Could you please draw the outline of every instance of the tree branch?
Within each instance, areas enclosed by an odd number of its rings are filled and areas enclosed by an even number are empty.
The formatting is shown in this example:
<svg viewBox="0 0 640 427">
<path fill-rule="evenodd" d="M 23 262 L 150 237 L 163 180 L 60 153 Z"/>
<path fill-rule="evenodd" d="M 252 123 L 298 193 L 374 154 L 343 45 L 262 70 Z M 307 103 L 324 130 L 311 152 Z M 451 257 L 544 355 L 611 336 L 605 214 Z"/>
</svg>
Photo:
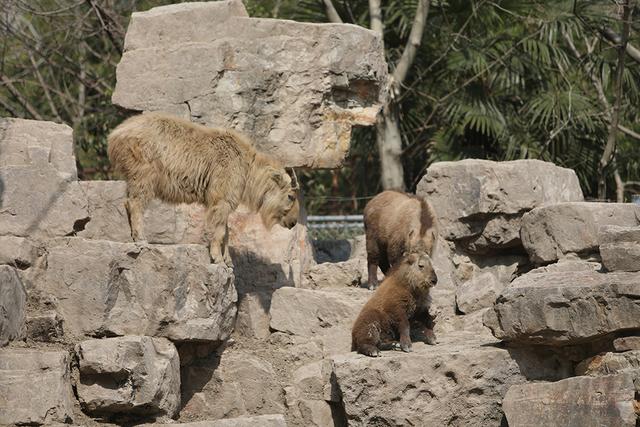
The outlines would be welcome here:
<svg viewBox="0 0 640 427">
<path fill-rule="evenodd" d="M 34 118 L 38 120 L 43 120 L 42 116 L 38 112 L 33 105 L 31 105 L 27 99 L 25 99 L 8 78 L 3 74 L 0 77 L 0 82 L 2 82 L 13 96 L 29 113 Z"/>
<path fill-rule="evenodd" d="M 343 22 L 332 2 L 332 0 L 323 0 L 323 2 L 325 6 L 327 16 L 330 22 L 335 23 L 343 23 Z"/>
<path fill-rule="evenodd" d="M 399 94 L 399 88 L 403 83 L 414 61 L 418 49 L 421 44 L 423 34 L 428 14 L 430 4 L 430 0 L 419 0 L 409 38 L 401 57 L 396 66 L 392 76 L 391 89 L 397 91 L 395 95 Z"/>
<path fill-rule="evenodd" d="M 619 45 L 622 43 L 622 37 L 613 31 L 613 29 L 605 27 L 600 30 L 600 34 L 606 39 L 614 44 Z M 640 63 L 640 50 L 635 47 L 628 42 L 626 45 L 626 52 L 629 56 L 631 58 L 638 63 Z"/>
</svg>

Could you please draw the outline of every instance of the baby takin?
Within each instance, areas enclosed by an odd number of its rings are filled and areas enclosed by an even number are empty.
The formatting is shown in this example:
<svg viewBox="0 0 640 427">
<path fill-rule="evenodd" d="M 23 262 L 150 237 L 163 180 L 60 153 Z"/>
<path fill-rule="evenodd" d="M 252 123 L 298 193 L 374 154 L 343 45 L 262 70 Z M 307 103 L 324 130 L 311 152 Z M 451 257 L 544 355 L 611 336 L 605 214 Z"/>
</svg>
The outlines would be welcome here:
<svg viewBox="0 0 640 427">
<path fill-rule="evenodd" d="M 436 215 L 427 201 L 418 196 L 397 191 L 389 190 L 377 195 L 368 202 L 364 210 L 364 220 L 368 268 L 368 283 L 370 289 L 375 289 L 378 285 L 377 271 L 378 265 L 382 271 L 386 275 L 390 267 L 399 261 L 403 253 L 415 250 L 423 250 L 432 257 L 436 243 L 437 235 Z"/>
<path fill-rule="evenodd" d="M 143 214 L 150 200 L 157 198 L 170 203 L 201 203 L 206 207 L 205 232 L 210 243 L 210 255 L 214 263 L 231 262 L 227 246 L 228 236 L 228 216 L 242 203 L 260 215 L 265 226 L 269 230 L 275 223 L 291 229 L 296 224 L 299 211 L 297 183 L 277 160 L 257 151 L 245 136 L 232 130 L 206 127 L 171 115 L 156 112 L 135 116 L 125 121 L 113 130 L 108 138 L 108 155 L 115 168 L 124 175 L 127 183 L 127 198 L 126 205 L 133 241 L 144 241 Z"/>
<path fill-rule="evenodd" d="M 426 343 L 435 345 L 436 339 L 431 326 L 419 319 L 430 317 L 428 313 L 431 300 L 429 291 L 437 282 L 437 277 L 435 273 L 428 253 L 421 251 L 407 254 L 396 263 L 382 283 L 363 307 L 354 324 L 352 331 L 352 351 L 374 357 L 379 355 L 379 350 L 389 350 L 394 348 L 399 344 L 401 351 L 411 352 L 411 323 L 419 327 Z"/>
</svg>

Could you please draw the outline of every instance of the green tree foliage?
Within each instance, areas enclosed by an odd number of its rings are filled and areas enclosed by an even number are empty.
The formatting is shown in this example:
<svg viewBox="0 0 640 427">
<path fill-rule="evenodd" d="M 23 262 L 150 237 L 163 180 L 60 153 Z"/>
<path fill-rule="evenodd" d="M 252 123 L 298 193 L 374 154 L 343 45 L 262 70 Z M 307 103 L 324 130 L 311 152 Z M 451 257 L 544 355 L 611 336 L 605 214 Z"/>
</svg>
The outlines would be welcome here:
<svg viewBox="0 0 640 427">
<path fill-rule="evenodd" d="M 542 159 L 576 170 L 586 195 L 594 198 L 597 193 L 597 165 L 606 143 L 613 93 L 612 80 L 616 65 L 616 45 L 602 35 L 602 30 L 608 28 L 620 35 L 620 11 L 609 1 L 577 1 L 539 0 L 535 1 L 433 0 L 431 6 L 423 43 L 401 99 L 401 111 L 404 152 L 403 157 L 407 187 L 413 189 L 431 162 L 467 158 L 483 158 L 495 160 Z M 622 124 L 628 133 L 619 132 L 615 165 L 607 170 L 608 198 L 615 198 L 614 172 L 616 168 L 628 191 L 637 191 L 640 155 L 638 131 L 640 64 L 627 57 L 623 81 Z M 393 63 L 406 41 L 417 1 L 383 1 L 387 56 Z M 334 199 L 341 188 L 353 188 L 354 180 L 368 184 L 358 196 L 376 193 L 380 188 L 370 169 L 350 161 L 337 178 L 328 172 L 314 174 L 314 180 L 325 184 L 320 188 Z M 368 1 L 335 1 L 334 4 L 344 21 L 368 26 Z M 375 157 L 373 133 L 361 132 L 353 148 L 353 158 Z M 297 19 L 317 20 L 324 10 L 321 1 L 302 1 L 294 15 Z M 630 43 L 640 46 L 640 27 L 637 18 L 632 23 Z"/>
</svg>

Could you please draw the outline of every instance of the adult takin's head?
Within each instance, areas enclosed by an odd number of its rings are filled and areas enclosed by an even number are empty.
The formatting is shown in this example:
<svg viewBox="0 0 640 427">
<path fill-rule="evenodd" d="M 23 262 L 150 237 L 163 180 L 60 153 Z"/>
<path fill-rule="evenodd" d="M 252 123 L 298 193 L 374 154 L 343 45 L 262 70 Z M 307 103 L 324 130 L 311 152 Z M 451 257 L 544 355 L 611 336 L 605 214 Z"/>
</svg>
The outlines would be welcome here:
<svg viewBox="0 0 640 427">
<path fill-rule="evenodd" d="M 267 167 L 262 185 L 262 198 L 258 210 L 261 216 L 263 223 L 267 229 L 271 229 L 273 225 L 277 224 L 290 229 L 294 227 L 297 223 L 299 212 L 299 208 L 298 193 L 299 189 L 295 172 L 291 171 L 291 176 L 284 168 Z"/>
<path fill-rule="evenodd" d="M 430 255 L 426 251 L 414 250 L 404 254 L 400 262 L 396 267 L 402 276 L 402 282 L 407 284 L 413 291 L 426 291 L 437 284 L 437 276 L 434 269 Z"/>
</svg>

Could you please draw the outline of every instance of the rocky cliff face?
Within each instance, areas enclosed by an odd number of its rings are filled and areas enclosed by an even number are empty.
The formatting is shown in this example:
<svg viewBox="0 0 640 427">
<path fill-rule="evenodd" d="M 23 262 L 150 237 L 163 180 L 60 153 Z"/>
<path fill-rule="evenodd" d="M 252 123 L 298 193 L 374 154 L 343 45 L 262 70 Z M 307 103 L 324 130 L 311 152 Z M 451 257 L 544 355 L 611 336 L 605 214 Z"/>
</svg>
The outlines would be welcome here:
<svg viewBox="0 0 640 427">
<path fill-rule="evenodd" d="M 634 204 L 585 203 L 574 172 L 540 161 L 495 162 L 472 160 L 432 164 L 417 191 L 431 200 L 442 225 L 434 262 L 439 281 L 433 292 L 438 345 L 414 344 L 412 353 L 387 351 L 375 359 L 350 352 L 350 326 L 371 293 L 360 286 L 367 270 L 363 236 L 348 242 L 322 242 L 314 253 L 303 221 L 292 230 L 264 230 L 256 217 L 240 209 L 230 220 L 230 242 L 235 268 L 210 264 L 202 230 L 202 208 L 153 202 L 144 219 L 149 243 L 132 243 L 124 205 L 124 182 L 78 182 L 69 127 L 51 123 L 0 118 L 0 425 L 121 425 L 126 424 L 245 427 L 250 426 L 423 426 L 636 425 L 640 371 L 640 209 Z M 386 73 L 377 37 L 354 26 L 317 25 L 248 18 L 240 1 L 175 5 L 133 15 L 114 101 L 139 110 L 165 109 L 205 123 L 237 127 L 257 136 L 259 146 L 275 154 L 289 153 L 290 165 L 337 166 L 344 155 L 349 128 L 375 109 Z M 363 56 L 341 53 L 356 50 Z"/>
</svg>

